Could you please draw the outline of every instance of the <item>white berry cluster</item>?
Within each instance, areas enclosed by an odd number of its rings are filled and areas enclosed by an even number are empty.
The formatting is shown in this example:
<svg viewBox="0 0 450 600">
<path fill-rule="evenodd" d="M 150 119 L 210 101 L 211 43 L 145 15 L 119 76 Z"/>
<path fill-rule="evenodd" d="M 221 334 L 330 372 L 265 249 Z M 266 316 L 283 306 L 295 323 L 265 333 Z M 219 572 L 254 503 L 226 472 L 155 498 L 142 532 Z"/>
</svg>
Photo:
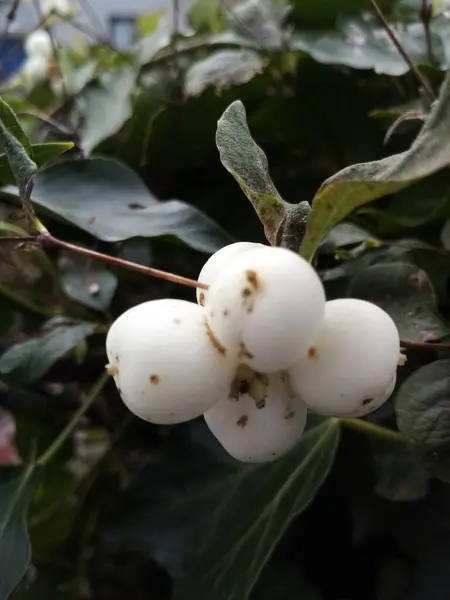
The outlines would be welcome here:
<svg viewBox="0 0 450 600">
<path fill-rule="evenodd" d="M 108 371 L 114 378 L 124 403 L 140 418 L 159 424 L 181 423 L 203 415 L 210 430 L 230 455 L 243 462 L 266 462 L 282 456 L 298 442 L 304 430 L 308 408 L 322 415 L 341 417 L 360 417 L 380 407 L 393 392 L 400 355 L 400 342 L 397 328 L 388 314 L 374 304 L 356 299 L 326 300 L 322 284 L 313 267 L 294 252 L 253 243 L 239 242 L 222 248 L 207 260 L 198 279 L 210 288 L 197 290 L 197 303 L 171 299 L 154 300 L 135 306 L 124 313 L 113 323 L 107 336 Z"/>
</svg>

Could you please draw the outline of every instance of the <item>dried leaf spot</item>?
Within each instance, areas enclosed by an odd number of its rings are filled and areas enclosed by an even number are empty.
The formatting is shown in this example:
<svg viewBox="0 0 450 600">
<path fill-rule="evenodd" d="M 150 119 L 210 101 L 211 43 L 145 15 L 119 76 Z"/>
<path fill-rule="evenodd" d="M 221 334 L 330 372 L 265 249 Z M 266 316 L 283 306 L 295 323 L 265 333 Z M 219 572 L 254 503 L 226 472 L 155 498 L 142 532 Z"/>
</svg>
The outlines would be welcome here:
<svg viewBox="0 0 450 600">
<path fill-rule="evenodd" d="M 362 405 L 365 406 L 369 405 L 373 400 L 373 398 L 367 398 L 362 401 Z"/>
<path fill-rule="evenodd" d="M 308 357 L 313 360 L 316 359 L 318 354 L 318 350 L 315 346 L 311 346 L 308 350 Z"/>
<path fill-rule="evenodd" d="M 155 385 L 159 384 L 160 380 L 160 377 L 156 374 L 152 374 L 149 379 L 151 384 Z"/>
<path fill-rule="evenodd" d="M 247 425 L 248 421 L 248 417 L 247 415 L 243 415 L 236 421 L 236 425 L 239 427 L 243 428 Z"/>
<path fill-rule="evenodd" d="M 212 345 L 222 356 L 226 356 L 226 349 L 220 342 L 216 337 L 213 332 L 206 320 L 205 321 L 206 332 L 208 337 L 208 338 Z"/>
<path fill-rule="evenodd" d="M 256 271 L 252 270 L 247 270 L 246 273 L 246 279 L 247 281 L 253 289 L 255 291 L 257 291 L 260 287 L 260 282 L 257 274 Z"/>
<path fill-rule="evenodd" d="M 199 304 L 202 306 L 206 305 L 205 304 L 205 296 L 203 292 L 202 291 L 199 295 Z"/>
<path fill-rule="evenodd" d="M 135 202 L 133 203 L 129 203 L 128 206 L 131 210 L 144 210 L 146 207 L 142 204 Z"/>
</svg>

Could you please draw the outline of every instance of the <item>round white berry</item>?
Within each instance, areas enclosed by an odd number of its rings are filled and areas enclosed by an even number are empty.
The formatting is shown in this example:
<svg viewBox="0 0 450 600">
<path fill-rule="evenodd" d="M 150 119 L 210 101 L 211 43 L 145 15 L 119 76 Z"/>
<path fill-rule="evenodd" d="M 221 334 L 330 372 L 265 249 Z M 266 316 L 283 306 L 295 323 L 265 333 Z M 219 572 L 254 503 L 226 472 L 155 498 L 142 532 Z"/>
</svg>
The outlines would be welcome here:
<svg viewBox="0 0 450 600">
<path fill-rule="evenodd" d="M 400 341 L 396 325 L 388 314 L 376 305 L 362 300 L 344 298 L 327 302 L 322 326 L 319 335 L 304 357 L 289 369 L 288 373 L 293 390 L 304 400 L 308 407 L 321 414 L 338 417 L 356 417 L 365 415 L 380 407 L 389 397 L 395 385 L 396 371 L 400 354 Z"/>
<path fill-rule="evenodd" d="M 26 55 L 29 57 L 41 57 L 50 60 L 53 55 L 53 48 L 50 36 L 45 30 L 39 29 L 27 35 L 24 46 Z"/>
<path fill-rule="evenodd" d="M 229 454 L 239 461 L 252 463 L 267 462 L 277 459 L 292 449 L 299 440 L 305 428 L 307 412 L 305 404 L 297 397 L 293 395 L 286 381 L 286 377 L 279 373 L 275 373 L 268 376 L 254 373 L 255 379 L 248 378 L 241 381 L 242 392 L 230 397 L 225 397 L 204 414 L 205 421 L 213 434 Z"/>
<path fill-rule="evenodd" d="M 207 325 L 203 308 L 194 303 L 173 299 L 162 299 L 139 304 L 122 314 L 112 325 L 106 338 L 106 349 L 109 362 L 108 371 L 113 377 L 124 402 L 132 412 L 141 418 L 159 424 L 179 423 L 199 416 L 229 392 L 236 367 L 236 357 L 216 340 Z"/>
<path fill-rule="evenodd" d="M 205 263 L 198 277 L 198 281 L 210 285 L 217 276 L 237 260 L 240 255 L 250 250 L 267 247 L 261 244 L 250 242 L 236 242 L 223 247 L 213 254 Z M 204 306 L 209 291 L 198 288 L 196 294 L 197 302 Z"/>
<path fill-rule="evenodd" d="M 238 346 L 240 362 L 246 363 L 256 370 L 267 373 L 281 371 L 301 358 L 313 342 L 319 330 L 324 313 L 325 301 L 324 289 L 313 267 L 297 254 L 286 249 L 267 247 L 256 250 L 250 250 L 215 279 L 210 287 L 205 307 L 209 324 L 217 337 L 225 346 Z"/>
<path fill-rule="evenodd" d="M 37 85 L 48 79 L 48 61 L 46 58 L 39 56 L 35 56 L 26 60 L 21 69 L 20 74 L 22 80 L 26 87 L 31 90 Z"/>
</svg>

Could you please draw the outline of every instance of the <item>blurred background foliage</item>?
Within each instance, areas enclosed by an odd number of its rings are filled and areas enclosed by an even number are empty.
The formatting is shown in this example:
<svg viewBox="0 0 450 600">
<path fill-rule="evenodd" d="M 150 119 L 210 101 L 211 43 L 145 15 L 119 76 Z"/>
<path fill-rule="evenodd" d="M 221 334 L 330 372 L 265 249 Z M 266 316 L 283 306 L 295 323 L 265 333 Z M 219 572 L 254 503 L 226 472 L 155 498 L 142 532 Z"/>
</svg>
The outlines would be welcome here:
<svg viewBox="0 0 450 600">
<path fill-rule="evenodd" d="M 0 300 L 0 508 L 6 516 L 0 529 L 0 591 L 4 599 L 26 564 L 27 544 L 22 525 L 26 506 L 33 556 L 24 578 L 13 594 L 13 599 L 165 600 L 176 596 L 186 600 L 444 600 L 450 588 L 448 557 L 450 551 L 448 433 L 441 430 L 438 460 L 388 440 L 378 440 L 345 430 L 338 445 L 339 432 L 334 422 L 318 421 L 293 454 L 269 466 L 247 468 L 228 461 L 200 421 L 165 429 L 131 419 L 112 384 L 100 378 L 105 364 L 104 335 L 111 320 L 134 303 L 167 296 L 193 300 L 193 290 L 59 252 L 21 251 L 7 243 L 1 245 Z M 221 164 L 215 142 L 216 122 L 233 99 L 243 101 L 253 137 L 267 154 L 273 180 L 287 202 L 310 200 L 325 179 L 349 164 L 378 159 L 408 148 L 430 108 L 430 99 L 392 43 L 368 0 L 198 0 L 188 12 L 190 29 L 180 32 L 158 12 L 139 17 L 139 38 L 132 50 L 119 51 L 103 39 L 70 47 L 58 43 L 45 78 L 33 86 L 19 74 L 2 83 L 1 96 L 12 106 L 33 146 L 34 159 L 46 167 L 37 174 L 32 198 L 39 214 L 54 235 L 109 254 L 196 278 L 208 255 L 232 240 L 264 241 L 262 230 L 250 204 Z M 318 266 L 330 298 L 351 294 L 385 302 L 406 339 L 424 341 L 449 336 L 450 175 L 446 168 L 416 185 L 360 209 L 328 235 L 320 249 Z M 436 95 L 450 62 L 450 6 L 446 1 L 382 0 L 378 3 L 409 55 Z M 21 465 L 36 456 L 56 437 L 94 385 L 96 401 L 72 438 L 46 467 L 27 473 Z M 22 235 L 27 232 L 11 172 L 0 156 L 0 235 Z M 403 378 L 436 357 L 412 351 Z M 393 400 L 369 419 L 395 427 Z M 445 421 L 448 399 L 444 392 L 436 418 Z"/>
</svg>

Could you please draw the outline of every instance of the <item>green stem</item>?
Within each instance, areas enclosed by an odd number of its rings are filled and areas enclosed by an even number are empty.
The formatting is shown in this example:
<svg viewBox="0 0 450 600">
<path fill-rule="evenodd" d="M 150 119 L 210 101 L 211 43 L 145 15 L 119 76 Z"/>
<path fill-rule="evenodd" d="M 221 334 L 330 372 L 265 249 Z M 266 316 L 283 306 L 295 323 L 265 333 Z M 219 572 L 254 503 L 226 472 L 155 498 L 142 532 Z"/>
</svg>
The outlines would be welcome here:
<svg viewBox="0 0 450 600">
<path fill-rule="evenodd" d="M 404 443 L 406 440 L 402 433 L 384 427 L 371 422 L 356 418 L 341 418 L 339 421 L 341 426 L 349 428 L 371 436 L 399 443 Z"/>
<path fill-rule="evenodd" d="M 57 453 L 74 431 L 80 420 L 95 402 L 109 378 L 109 375 L 105 372 L 100 377 L 94 385 L 85 400 L 80 406 L 66 426 L 57 437 L 53 441 L 46 451 L 37 459 L 37 464 L 46 465 Z"/>
<path fill-rule="evenodd" d="M 42 307 L 36 304 L 32 301 L 11 290 L 4 285 L 0 284 L 0 295 L 6 298 L 13 303 L 32 314 L 45 318 L 51 318 L 59 314 L 52 311 Z"/>
</svg>

